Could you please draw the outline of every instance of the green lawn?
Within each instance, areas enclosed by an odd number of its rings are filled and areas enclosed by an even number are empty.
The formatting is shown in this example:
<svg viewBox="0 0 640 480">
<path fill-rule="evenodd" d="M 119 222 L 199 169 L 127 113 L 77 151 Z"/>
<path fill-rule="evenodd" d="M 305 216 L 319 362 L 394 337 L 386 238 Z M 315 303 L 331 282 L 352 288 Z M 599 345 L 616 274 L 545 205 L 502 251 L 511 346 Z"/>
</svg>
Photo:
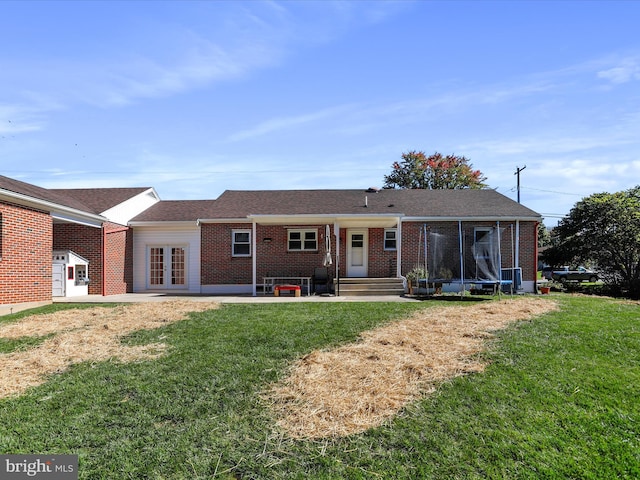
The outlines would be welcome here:
<svg viewBox="0 0 640 480">
<path fill-rule="evenodd" d="M 414 309 L 437 307 L 438 303 L 297 303 L 258 305 L 227 305 L 218 310 L 192 315 L 190 319 L 158 330 L 137 333 L 126 340 L 131 343 L 167 342 L 171 347 L 166 357 L 132 364 L 105 362 L 78 365 L 18 398 L 0 400 L 0 453 L 68 453 L 80 455 L 80 479 L 314 478 L 594 478 L 639 478 L 640 474 L 640 311 L 639 305 L 591 297 L 552 296 L 561 302 L 562 310 L 507 329 L 494 339 L 483 356 L 492 364 L 482 373 L 458 378 L 440 386 L 436 394 L 413 403 L 394 420 L 362 435 L 323 441 L 293 441 L 277 433 L 260 393 L 284 374 L 290 361 L 312 350 L 355 340 L 359 332 L 411 313 Z M 33 340 L 1 344 L 0 352 L 31 347 Z"/>
</svg>

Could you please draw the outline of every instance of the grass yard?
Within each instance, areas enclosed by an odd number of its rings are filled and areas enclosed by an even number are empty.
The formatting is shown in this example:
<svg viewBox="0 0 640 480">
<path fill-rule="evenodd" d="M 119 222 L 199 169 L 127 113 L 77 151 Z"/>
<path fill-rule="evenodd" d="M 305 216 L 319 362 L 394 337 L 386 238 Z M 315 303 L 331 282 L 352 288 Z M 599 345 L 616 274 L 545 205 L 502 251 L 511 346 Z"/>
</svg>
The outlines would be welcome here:
<svg viewBox="0 0 640 480">
<path fill-rule="evenodd" d="M 436 391 L 408 404 L 399 415 L 364 433 L 329 438 L 293 439 L 276 426 L 266 393 L 270 386 L 286 377 L 295 361 L 317 349 L 333 349 L 357 340 L 360 333 L 407 317 L 419 309 L 442 308 L 440 303 L 296 303 L 257 305 L 226 305 L 217 309 L 190 314 L 188 319 L 159 328 L 131 333 L 123 340 L 126 346 L 165 345 L 162 356 L 126 363 L 116 360 L 85 361 L 48 377 L 48 381 L 16 396 L 0 399 L 0 453 L 36 453 L 79 454 L 81 479 L 330 478 L 537 478 L 640 478 L 640 330 L 640 304 L 593 297 L 551 295 L 561 309 L 511 326 L 484 340 L 487 347 L 475 360 L 489 363 L 481 373 L 470 373 L 438 384 Z M 40 348 L 49 337 L 0 339 L 0 356 Z M 0 319 L 1 325 L 25 316 L 25 312 Z M 38 312 L 64 309 L 68 305 L 55 305 Z M 473 301 L 462 305 L 473 309 Z"/>
</svg>

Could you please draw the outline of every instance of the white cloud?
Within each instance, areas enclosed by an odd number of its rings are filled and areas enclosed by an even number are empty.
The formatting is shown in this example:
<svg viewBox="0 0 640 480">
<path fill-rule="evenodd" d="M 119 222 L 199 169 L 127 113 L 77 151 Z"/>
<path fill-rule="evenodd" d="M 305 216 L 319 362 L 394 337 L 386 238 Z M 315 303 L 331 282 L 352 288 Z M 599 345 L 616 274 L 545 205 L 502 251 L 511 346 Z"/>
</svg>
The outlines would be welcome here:
<svg viewBox="0 0 640 480">
<path fill-rule="evenodd" d="M 41 130 L 44 126 L 43 113 L 51 108 L 43 105 L 5 104 L 0 104 L 0 135 L 5 136 L 11 136 L 23 133 Z"/>
<path fill-rule="evenodd" d="M 607 80 L 614 84 L 620 84 L 627 83 L 634 80 L 640 80 L 640 65 L 637 58 L 628 58 L 621 61 L 619 65 L 605 70 L 601 70 L 597 72 L 597 77 Z"/>
<path fill-rule="evenodd" d="M 324 109 L 314 112 L 286 117 L 276 117 L 265 121 L 251 128 L 235 133 L 229 137 L 230 142 L 244 140 L 288 129 L 295 128 L 317 121 L 335 117 L 344 114 L 352 108 L 351 106 L 338 106 Z"/>
</svg>

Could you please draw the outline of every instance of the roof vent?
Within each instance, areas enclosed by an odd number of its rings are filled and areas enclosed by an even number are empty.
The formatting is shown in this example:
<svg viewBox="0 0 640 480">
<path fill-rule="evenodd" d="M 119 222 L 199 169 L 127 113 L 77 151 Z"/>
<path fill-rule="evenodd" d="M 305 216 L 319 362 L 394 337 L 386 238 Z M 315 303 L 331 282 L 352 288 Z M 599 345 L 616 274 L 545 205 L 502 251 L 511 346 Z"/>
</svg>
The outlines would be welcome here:
<svg viewBox="0 0 640 480">
<path fill-rule="evenodd" d="M 368 193 L 377 193 L 380 189 L 376 187 L 370 187 L 365 191 Z"/>
</svg>

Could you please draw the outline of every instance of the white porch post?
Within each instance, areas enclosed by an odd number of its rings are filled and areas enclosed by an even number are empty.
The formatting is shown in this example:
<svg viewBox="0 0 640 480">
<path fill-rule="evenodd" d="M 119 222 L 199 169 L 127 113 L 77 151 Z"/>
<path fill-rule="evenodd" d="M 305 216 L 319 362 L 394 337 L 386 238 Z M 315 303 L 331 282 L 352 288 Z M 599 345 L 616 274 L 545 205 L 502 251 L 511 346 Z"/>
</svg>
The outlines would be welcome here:
<svg viewBox="0 0 640 480">
<path fill-rule="evenodd" d="M 334 224 L 334 234 L 336 241 L 336 263 L 335 261 L 336 269 L 336 285 L 333 287 L 336 288 L 335 292 L 336 296 L 339 296 L 340 268 L 340 227 L 337 221 Z"/>
<path fill-rule="evenodd" d="M 256 247 L 257 243 L 256 237 L 257 231 L 257 225 L 255 219 L 252 222 L 252 247 L 251 245 L 253 255 L 252 256 L 252 294 L 254 297 L 257 296 L 257 251 Z"/>
<path fill-rule="evenodd" d="M 396 242 L 397 242 L 396 246 L 397 256 L 397 276 L 399 279 L 402 275 L 402 221 L 401 217 L 398 217 L 397 224 L 397 237 Z"/>
<path fill-rule="evenodd" d="M 520 253 L 519 253 L 520 231 L 520 221 L 516 219 L 515 236 L 515 258 L 512 263 L 515 265 L 515 269 L 519 267 L 519 259 Z M 537 243 L 537 238 L 536 241 Z"/>
</svg>

